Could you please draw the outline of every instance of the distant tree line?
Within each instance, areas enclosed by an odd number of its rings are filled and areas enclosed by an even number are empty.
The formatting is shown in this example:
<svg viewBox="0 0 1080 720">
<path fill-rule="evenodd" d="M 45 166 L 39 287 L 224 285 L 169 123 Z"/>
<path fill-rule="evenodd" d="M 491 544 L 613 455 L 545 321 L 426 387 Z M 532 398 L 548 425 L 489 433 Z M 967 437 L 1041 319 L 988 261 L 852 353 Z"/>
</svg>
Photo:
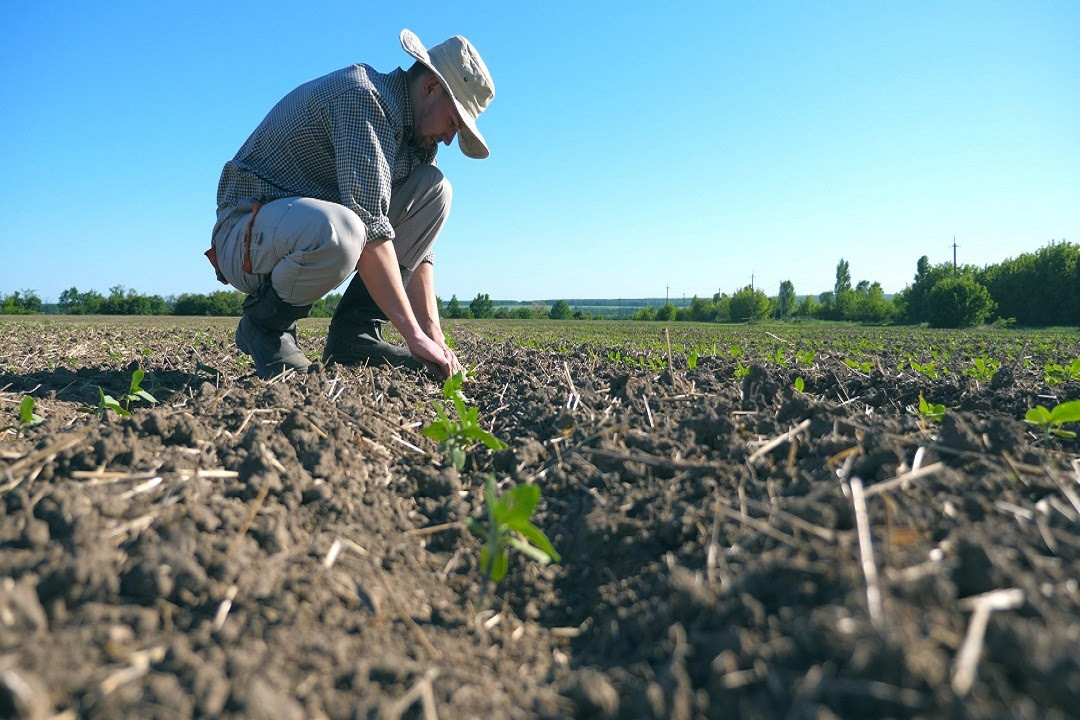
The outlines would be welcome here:
<svg viewBox="0 0 1080 720">
<path fill-rule="evenodd" d="M 730 295 L 720 292 L 709 298 L 694 297 L 689 304 L 678 307 L 673 303 L 641 307 L 631 319 L 649 321 L 746 322 L 771 318 L 788 322 L 815 319 L 867 323 L 928 324 L 935 327 L 962 327 L 994 322 L 1027 326 L 1080 325 L 1080 245 L 1054 241 L 1037 251 L 982 268 L 968 265 L 956 267 L 949 263 L 931 264 L 925 255 L 918 260 L 913 281 L 893 297 L 887 299 L 880 283 L 862 280 L 853 285 L 850 264 L 842 258 L 837 265 L 833 289 L 817 296 L 807 295 L 800 300 L 791 281 L 782 281 L 774 297 L 749 284 Z M 145 295 L 117 285 L 105 296 L 93 290 L 82 292 L 74 287 L 62 292 L 55 311 L 65 314 L 222 316 L 241 316 L 244 294 L 236 290 L 174 296 Z M 565 300 L 498 307 L 488 294 L 481 293 L 465 305 L 454 295 L 447 304 L 438 298 L 439 313 L 447 318 L 594 319 L 601 317 L 573 307 Z M 34 290 L 25 289 L 0 295 L 0 314 L 36 314 L 45 308 Z M 342 295 L 331 294 L 314 304 L 312 317 L 332 317 Z M 592 301 L 598 306 L 624 302 L 620 301 Z"/>
<path fill-rule="evenodd" d="M 717 322 L 745 322 L 773 318 L 783 320 L 821 319 L 866 323 L 927 324 L 933 327 L 951 328 L 972 326 L 992 322 L 1030 326 L 1080 325 L 1080 245 L 1054 241 L 1038 251 L 983 268 L 967 265 L 955 267 L 950 262 L 931 265 L 926 255 L 918 259 L 914 281 L 890 299 L 886 297 L 880 284 L 863 280 L 852 287 L 849 262 L 841 258 L 837 266 L 833 290 L 798 300 L 792 282 L 783 281 L 775 297 L 748 285 L 731 295 L 718 293 L 710 300 L 694 298 L 689 307 L 677 308 L 672 304 L 642 308 L 633 315 L 634 320 L 683 320 Z"/>
</svg>

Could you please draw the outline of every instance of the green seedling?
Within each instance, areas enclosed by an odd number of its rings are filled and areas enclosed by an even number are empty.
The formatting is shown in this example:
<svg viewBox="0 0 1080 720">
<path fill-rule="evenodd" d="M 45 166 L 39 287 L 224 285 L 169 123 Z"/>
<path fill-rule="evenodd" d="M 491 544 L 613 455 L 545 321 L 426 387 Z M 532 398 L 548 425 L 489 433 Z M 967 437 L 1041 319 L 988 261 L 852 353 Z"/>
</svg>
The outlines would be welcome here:
<svg viewBox="0 0 1080 720">
<path fill-rule="evenodd" d="M 920 391 L 918 411 L 920 416 L 925 420 L 936 422 L 940 422 L 946 413 L 946 407 L 941 404 L 935 404 L 927 402 Z"/>
<path fill-rule="evenodd" d="M 1037 425 L 1043 428 L 1047 439 L 1053 434 L 1063 438 L 1072 439 L 1077 437 L 1076 432 L 1060 429 L 1062 424 L 1072 422 L 1080 422 L 1080 400 L 1075 400 L 1056 405 L 1053 409 L 1049 410 L 1040 404 L 1027 411 L 1025 418 L 1026 422 Z"/>
<path fill-rule="evenodd" d="M 505 577 L 508 569 L 508 549 L 512 548 L 542 564 L 562 561 L 560 556 L 544 533 L 530 521 L 540 499 L 541 491 L 538 485 L 516 485 L 500 495 L 497 491 L 493 475 L 488 475 L 485 487 L 485 504 L 487 509 L 488 527 L 484 527 L 471 518 L 466 521 L 469 529 L 485 541 L 480 558 L 480 567 L 485 576 L 497 584 Z"/>
<path fill-rule="evenodd" d="M 850 368 L 858 371 L 864 374 L 869 374 L 873 367 L 873 362 L 869 360 L 865 361 L 859 361 L 852 358 L 845 358 L 844 363 Z"/>
<path fill-rule="evenodd" d="M 698 362 L 699 356 L 698 352 L 695 349 L 687 358 L 687 362 L 689 370 L 694 370 L 696 367 Z"/>
<path fill-rule="evenodd" d="M 784 357 L 783 352 L 781 348 L 777 348 L 775 355 L 774 354 L 773 359 L 780 367 L 785 367 L 787 363 Z"/>
<path fill-rule="evenodd" d="M 918 374 L 920 374 L 930 379 L 937 379 L 940 373 L 939 372 L 935 361 L 930 361 L 926 363 L 922 364 L 914 360 L 913 359 L 910 363 L 911 368 Z"/>
<path fill-rule="evenodd" d="M 742 348 L 736 345 L 730 346 L 729 352 L 732 357 L 739 358 L 743 356 L 744 352 Z"/>
<path fill-rule="evenodd" d="M 31 396 L 24 396 L 19 405 L 18 414 L 19 420 L 18 424 L 2 428 L 2 432 L 11 429 L 15 429 L 17 434 L 26 428 L 43 422 L 44 418 L 34 412 L 35 406 L 35 399 Z"/>
<path fill-rule="evenodd" d="M 141 383 L 146 373 L 141 369 L 136 369 L 133 373 L 128 392 L 123 398 L 125 409 L 129 409 L 132 402 L 142 400 L 154 404 L 158 402 L 155 397 L 141 387 Z"/>
<path fill-rule="evenodd" d="M 1080 357 L 1065 365 L 1054 363 L 1048 363 L 1044 368 L 1043 378 L 1046 383 L 1051 386 L 1059 385 L 1067 380 L 1080 381 Z"/>
<path fill-rule="evenodd" d="M 98 388 L 100 398 L 98 406 L 94 407 L 88 406 L 82 406 L 77 408 L 78 412 L 92 413 L 104 418 L 110 409 L 123 417 L 130 417 L 130 412 L 122 406 L 113 396 L 106 394 L 101 387 Z"/>
<path fill-rule="evenodd" d="M 806 350 L 804 351 L 797 351 L 795 356 L 796 360 L 796 363 L 800 363 L 806 366 L 811 366 L 814 360 L 815 354 L 813 350 Z"/>
<path fill-rule="evenodd" d="M 984 383 L 989 383 L 1000 368 L 1000 362 L 992 359 L 979 357 L 973 359 L 973 367 L 963 371 L 963 374 L 973 377 L 976 381 Z"/>
<path fill-rule="evenodd" d="M 741 380 L 749 374 L 749 367 L 742 364 L 741 361 L 737 361 L 737 366 L 734 372 L 734 378 L 737 380 Z"/>
<path fill-rule="evenodd" d="M 461 389 L 464 378 L 463 373 L 459 372 L 448 378 L 443 384 L 443 396 L 450 404 L 456 417 L 452 418 L 439 401 L 431 401 L 437 415 L 436 420 L 421 430 L 422 434 L 438 442 L 440 451 L 448 454 L 452 466 L 459 471 L 463 470 L 466 459 L 467 450 L 478 442 L 482 443 L 491 450 L 499 450 L 505 448 L 506 444 L 481 427 L 478 420 L 479 409 L 475 407 L 467 407 Z"/>
<path fill-rule="evenodd" d="M 794 389 L 799 393 L 803 393 L 805 389 L 805 380 L 801 377 L 797 377 L 794 382 Z"/>
</svg>

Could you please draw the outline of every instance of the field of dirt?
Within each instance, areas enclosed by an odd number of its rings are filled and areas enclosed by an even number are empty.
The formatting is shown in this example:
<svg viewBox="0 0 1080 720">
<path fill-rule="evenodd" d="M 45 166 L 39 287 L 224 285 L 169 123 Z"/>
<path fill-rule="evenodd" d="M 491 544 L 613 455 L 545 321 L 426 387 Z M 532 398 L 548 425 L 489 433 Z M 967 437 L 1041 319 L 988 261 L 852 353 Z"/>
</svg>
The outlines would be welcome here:
<svg viewBox="0 0 1080 720">
<path fill-rule="evenodd" d="M 472 449 L 460 474 L 419 430 L 433 419 L 442 386 L 420 373 L 389 368 L 330 368 L 263 382 L 231 343 L 234 321 L 97 320 L 0 322 L 0 425 L 18 426 L 20 401 L 30 395 L 43 422 L 0 434 L 0 717 L 42 718 L 723 718 L 1066 718 L 1080 716 L 1080 445 L 1024 423 L 1026 409 L 1080 397 L 1080 382 L 1046 385 L 1043 365 L 1080 356 L 1076 335 L 1052 346 L 1031 342 L 988 383 L 953 372 L 936 379 L 897 367 L 907 341 L 904 330 L 866 373 L 821 350 L 807 368 L 709 353 L 689 363 L 677 354 L 665 369 L 614 361 L 617 341 L 547 348 L 496 335 L 497 324 L 457 323 L 450 330 L 462 362 L 478 364 L 464 395 L 507 450 Z M 467 517 L 484 523 L 483 484 L 491 472 L 504 490 L 512 483 L 536 483 L 543 491 L 535 520 L 564 558 L 546 567 L 515 554 L 504 581 L 488 588 L 479 570 L 480 540 L 463 527 Z M 131 400 L 131 417 L 78 411 L 99 406 L 102 391 L 123 404 L 135 369 L 147 371 L 142 385 L 158 402 Z M 326 326 L 307 320 L 300 344 L 317 355 Z M 948 409 L 940 422 L 913 413 L 921 394 Z"/>
</svg>

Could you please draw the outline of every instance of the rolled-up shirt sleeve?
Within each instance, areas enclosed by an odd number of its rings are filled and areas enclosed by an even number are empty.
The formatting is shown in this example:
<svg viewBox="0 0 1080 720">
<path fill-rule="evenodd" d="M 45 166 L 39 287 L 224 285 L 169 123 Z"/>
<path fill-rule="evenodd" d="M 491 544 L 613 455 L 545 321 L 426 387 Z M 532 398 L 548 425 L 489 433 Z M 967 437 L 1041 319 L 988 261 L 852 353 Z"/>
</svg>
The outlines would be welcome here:
<svg viewBox="0 0 1080 720">
<path fill-rule="evenodd" d="M 391 195 L 393 158 L 386 155 L 399 147 L 400 141 L 375 94 L 361 90 L 343 93 L 332 100 L 328 113 L 330 136 L 334 157 L 341 204 L 354 211 L 368 229 L 368 239 L 383 238 L 393 239 L 394 231 L 388 216 Z"/>
</svg>

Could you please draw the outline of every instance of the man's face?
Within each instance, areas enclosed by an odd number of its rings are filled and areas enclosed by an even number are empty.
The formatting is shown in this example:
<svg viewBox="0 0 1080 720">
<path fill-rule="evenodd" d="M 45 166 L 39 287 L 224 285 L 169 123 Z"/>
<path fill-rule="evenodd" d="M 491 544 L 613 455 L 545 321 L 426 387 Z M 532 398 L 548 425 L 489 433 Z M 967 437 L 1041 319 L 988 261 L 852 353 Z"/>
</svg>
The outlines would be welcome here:
<svg viewBox="0 0 1080 720">
<path fill-rule="evenodd" d="M 433 74 L 424 85 L 420 102 L 414 110 L 413 134 L 415 144 L 422 147 L 441 142 L 449 146 L 462 126 L 462 122 L 451 97 Z"/>
</svg>

